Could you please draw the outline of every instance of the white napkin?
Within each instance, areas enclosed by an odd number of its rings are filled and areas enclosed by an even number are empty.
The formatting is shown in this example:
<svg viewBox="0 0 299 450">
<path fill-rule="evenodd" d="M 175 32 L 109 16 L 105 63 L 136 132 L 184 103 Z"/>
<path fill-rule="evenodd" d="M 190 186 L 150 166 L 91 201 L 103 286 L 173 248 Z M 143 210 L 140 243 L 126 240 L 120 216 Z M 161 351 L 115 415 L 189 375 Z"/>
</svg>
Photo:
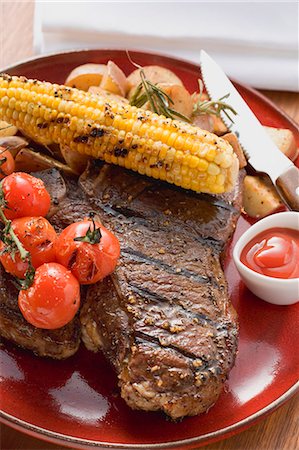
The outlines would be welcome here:
<svg viewBox="0 0 299 450">
<path fill-rule="evenodd" d="M 228 75 L 240 81 L 258 88 L 298 91 L 299 87 L 298 74 L 298 9 L 297 2 L 260 2 L 256 3 L 238 2 L 176 2 L 172 1 L 152 2 L 141 1 L 135 2 L 120 1 L 116 2 L 39 2 L 36 7 L 36 50 L 42 54 L 59 50 L 81 48 L 119 48 L 148 50 L 176 56 L 199 63 L 199 52 L 202 47 L 221 65 Z"/>
</svg>

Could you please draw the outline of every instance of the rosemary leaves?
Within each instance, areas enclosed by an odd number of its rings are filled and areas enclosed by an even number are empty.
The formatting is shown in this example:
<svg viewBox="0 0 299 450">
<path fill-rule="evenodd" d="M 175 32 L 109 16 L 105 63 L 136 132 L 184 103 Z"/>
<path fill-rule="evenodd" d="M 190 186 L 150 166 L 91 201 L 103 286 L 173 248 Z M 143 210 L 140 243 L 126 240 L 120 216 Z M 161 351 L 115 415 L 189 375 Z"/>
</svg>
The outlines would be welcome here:
<svg viewBox="0 0 299 450">
<path fill-rule="evenodd" d="M 28 263 L 28 268 L 25 274 L 25 279 L 15 278 L 15 286 L 20 290 L 29 288 L 32 284 L 34 279 L 35 271 L 34 267 L 32 265 L 30 253 L 25 249 L 13 230 L 11 220 L 7 219 L 3 211 L 6 205 L 4 193 L 0 183 L 0 218 L 4 225 L 0 232 L 0 240 L 3 242 L 4 246 L 1 252 L 4 253 L 9 252 L 14 260 L 16 253 L 19 253 L 21 259 Z"/>
<path fill-rule="evenodd" d="M 206 114 L 211 115 L 216 115 L 217 117 L 221 117 L 221 113 L 225 114 L 228 119 L 234 124 L 233 118 L 229 115 L 229 112 L 237 116 L 237 112 L 227 103 L 224 101 L 229 97 L 229 93 L 225 95 L 218 100 L 214 101 L 207 99 L 203 96 L 203 83 L 200 79 L 198 80 L 199 86 L 199 91 L 198 98 L 197 102 L 194 102 L 193 112 L 193 116 Z"/>
<path fill-rule="evenodd" d="M 143 69 L 140 66 L 140 75 L 141 81 L 134 91 L 130 100 L 130 105 L 140 108 L 148 102 L 151 110 L 159 115 L 163 115 L 172 119 L 179 119 L 190 123 L 190 119 L 182 114 L 175 110 L 171 107 L 174 103 L 170 96 L 160 87 L 149 80 L 146 77 Z"/>
</svg>

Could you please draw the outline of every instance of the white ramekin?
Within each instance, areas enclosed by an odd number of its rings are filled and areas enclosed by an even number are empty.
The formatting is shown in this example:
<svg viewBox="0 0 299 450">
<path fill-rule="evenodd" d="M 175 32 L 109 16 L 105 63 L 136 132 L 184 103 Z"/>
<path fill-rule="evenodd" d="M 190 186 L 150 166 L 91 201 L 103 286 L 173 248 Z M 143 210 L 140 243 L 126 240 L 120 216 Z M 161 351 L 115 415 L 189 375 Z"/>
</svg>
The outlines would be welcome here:
<svg viewBox="0 0 299 450">
<path fill-rule="evenodd" d="M 240 261 L 240 256 L 243 249 L 248 242 L 258 234 L 268 229 L 278 227 L 284 228 L 299 229 L 299 212 L 281 212 L 269 216 L 259 221 L 249 228 L 239 239 L 235 245 L 233 252 L 233 256 L 234 262 L 243 281 L 248 288 L 258 297 L 270 303 L 281 305 L 288 305 L 296 303 L 299 299 L 299 278 L 286 279 L 270 277 L 256 272 L 249 268 Z"/>
</svg>

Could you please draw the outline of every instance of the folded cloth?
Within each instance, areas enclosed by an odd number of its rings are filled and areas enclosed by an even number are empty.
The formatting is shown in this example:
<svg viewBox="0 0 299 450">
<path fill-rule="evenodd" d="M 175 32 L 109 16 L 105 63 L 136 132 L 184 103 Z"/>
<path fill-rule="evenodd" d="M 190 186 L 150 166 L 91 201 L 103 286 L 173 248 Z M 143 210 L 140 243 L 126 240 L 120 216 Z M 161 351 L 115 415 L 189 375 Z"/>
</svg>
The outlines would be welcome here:
<svg viewBox="0 0 299 450">
<path fill-rule="evenodd" d="M 204 49 L 213 56 L 230 77 L 258 88 L 299 91 L 298 72 L 298 8 L 296 2 L 260 2 L 254 3 L 240 2 L 180 2 L 168 1 L 160 2 L 150 1 L 129 2 L 125 1 L 113 2 L 60 2 L 38 2 L 36 13 L 36 50 L 41 53 L 46 53 L 65 49 L 86 48 L 109 48 L 140 49 L 177 56 L 198 63 L 200 49 Z"/>
</svg>

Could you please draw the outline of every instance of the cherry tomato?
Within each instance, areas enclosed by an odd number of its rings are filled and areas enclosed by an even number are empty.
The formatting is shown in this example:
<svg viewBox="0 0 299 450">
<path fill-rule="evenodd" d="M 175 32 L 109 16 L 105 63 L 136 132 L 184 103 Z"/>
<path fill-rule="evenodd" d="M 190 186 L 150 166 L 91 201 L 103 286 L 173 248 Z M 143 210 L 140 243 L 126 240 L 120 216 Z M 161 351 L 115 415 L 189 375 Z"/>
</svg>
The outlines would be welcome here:
<svg viewBox="0 0 299 450">
<path fill-rule="evenodd" d="M 114 270 L 120 254 L 120 247 L 118 239 L 108 230 L 98 222 L 93 222 L 90 220 L 86 219 L 80 222 L 73 223 L 62 231 L 55 244 L 56 258 L 59 263 L 71 270 L 74 276 L 78 279 L 81 284 L 92 284 L 102 279 Z M 74 238 L 83 237 L 89 230 L 93 230 L 93 226 L 100 228 L 101 236 L 99 243 L 93 243 L 74 241 Z"/>
<path fill-rule="evenodd" d="M 35 269 L 44 263 L 55 261 L 55 256 L 54 243 L 57 238 L 57 234 L 51 224 L 44 217 L 24 217 L 13 220 L 11 224 L 13 230 L 25 249 L 30 252 L 32 264 Z M 13 258 L 10 252 L 5 252 L 0 255 L 0 260 L 6 271 L 19 278 L 24 278 L 28 267 L 28 262 L 22 261 L 19 253 L 16 253 Z M 0 241 L 0 251 L 5 250 L 5 244 Z"/>
<path fill-rule="evenodd" d="M 21 217 L 36 216 L 46 216 L 49 210 L 51 202 L 51 198 L 44 185 L 43 181 L 26 173 L 20 172 L 16 172 L 3 179 L 1 183 L 5 198 L 6 204 L 4 211 L 5 216 L 10 220 Z"/>
<path fill-rule="evenodd" d="M 13 157 L 9 150 L 4 149 L 6 148 L 0 147 L 0 179 L 2 179 L 6 176 L 9 175 L 14 172 L 15 168 L 15 162 Z"/>
<path fill-rule="evenodd" d="M 18 303 L 21 311 L 24 317 L 29 323 L 38 328 L 51 329 L 61 328 L 73 319 L 79 308 L 80 304 L 80 287 L 79 283 L 69 270 L 57 263 L 46 263 L 39 267 L 36 271 L 33 284 L 30 288 L 19 292 Z"/>
</svg>

